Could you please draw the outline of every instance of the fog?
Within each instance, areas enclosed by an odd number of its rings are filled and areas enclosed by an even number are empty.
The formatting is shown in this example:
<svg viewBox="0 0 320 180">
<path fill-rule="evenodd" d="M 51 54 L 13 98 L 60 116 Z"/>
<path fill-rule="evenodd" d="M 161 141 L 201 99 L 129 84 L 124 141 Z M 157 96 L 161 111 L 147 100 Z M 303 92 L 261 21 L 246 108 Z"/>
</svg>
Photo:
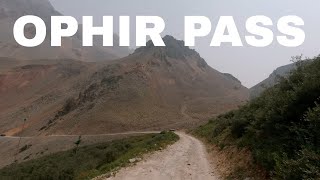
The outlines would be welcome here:
<svg viewBox="0 0 320 180">
<path fill-rule="evenodd" d="M 132 16 L 132 20 L 139 15 L 152 15 L 161 16 L 166 21 L 166 30 L 162 35 L 172 35 L 178 39 L 183 39 L 184 35 L 184 16 L 206 16 L 210 18 L 212 22 L 213 30 L 209 36 L 197 39 L 195 48 L 208 63 L 212 67 L 222 72 L 227 72 L 232 74 L 240 80 L 246 87 L 250 87 L 267 78 L 270 73 L 278 67 L 290 63 L 291 56 L 303 54 L 304 56 L 311 57 L 320 54 L 319 47 L 320 33 L 320 14 L 319 10 L 320 4 L 320 0 L 310 0 L 306 1 L 296 0 L 270 0 L 266 1 L 238 0 L 202 0 L 198 1 L 190 0 L 165 0 L 161 1 L 139 0 L 67 0 L 50 0 L 54 7 L 64 15 L 71 15 L 80 20 L 82 16 L 87 15 L 94 16 L 98 25 L 101 20 L 101 16 L 110 15 L 117 17 L 121 15 L 127 15 Z M 288 15 L 296 15 L 301 17 L 305 22 L 304 30 L 306 34 L 306 40 L 304 44 L 296 48 L 290 48 L 281 46 L 275 41 L 271 46 L 264 48 L 257 48 L 247 45 L 244 38 L 245 35 L 249 35 L 245 29 L 245 22 L 247 18 L 255 15 L 265 15 L 269 17 L 273 20 L 274 26 L 280 17 Z M 229 43 L 219 47 L 210 47 L 209 45 L 219 16 L 234 16 L 239 31 L 245 47 L 232 47 Z M 132 27 L 132 44 L 135 44 L 134 34 L 136 33 Z M 275 35 L 281 35 L 276 28 L 272 28 Z"/>
</svg>

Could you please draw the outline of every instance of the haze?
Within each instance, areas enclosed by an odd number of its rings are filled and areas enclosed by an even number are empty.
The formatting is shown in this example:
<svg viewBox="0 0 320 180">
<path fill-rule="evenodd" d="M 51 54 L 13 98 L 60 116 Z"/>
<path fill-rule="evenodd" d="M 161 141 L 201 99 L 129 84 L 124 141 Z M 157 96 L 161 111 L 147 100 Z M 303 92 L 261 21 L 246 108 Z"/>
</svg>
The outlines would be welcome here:
<svg viewBox="0 0 320 180">
<path fill-rule="evenodd" d="M 231 73 L 241 81 L 246 87 L 251 87 L 269 76 L 270 73 L 278 67 L 290 63 L 291 56 L 303 54 L 304 56 L 311 57 L 319 54 L 318 42 L 320 39 L 320 29 L 319 22 L 320 14 L 318 10 L 320 6 L 320 1 L 316 0 L 303 1 L 297 0 L 284 0 L 280 1 L 276 0 L 262 1 L 242 0 L 226 0 L 222 1 L 214 0 L 205 0 L 199 1 L 187 0 L 171 1 L 167 0 L 159 1 L 137 0 L 133 1 L 125 0 L 67 0 L 50 0 L 56 9 L 65 15 L 70 15 L 76 17 L 79 21 L 83 15 L 90 15 L 95 17 L 98 25 L 102 16 L 107 15 L 117 16 L 124 15 L 128 15 L 133 17 L 139 15 L 152 15 L 161 16 L 166 22 L 166 30 L 162 35 L 170 34 L 179 39 L 183 39 L 184 35 L 184 16 L 194 15 L 195 16 L 207 16 L 212 20 L 213 28 L 215 27 L 219 16 L 229 15 L 234 16 L 245 47 L 232 47 L 228 44 L 218 47 L 209 47 L 213 32 L 209 36 L 197 40 L 195 48 L 208 63 L 212 67 L 222 72 Z M 302 46 L 295 48 L 289 48 L 278 45 L 274 40 L 274 44 L 266 48 L 257 48 L 246 45 L 243 37 L 247 34 L 245 27 L 245 22 L 247 18 L 255 15 L 265 15 L 271 18 L 275 24 L 280 17 L 288 15 L 297 15 L 304 19 L 305 23 L 304 29 L 306 34 L 306 41 Z M 134 28 L 132 28 L 132 39 L 134 45 Z M 272 28 L 276 36 L 278 33 L 277 28 Z"/>
</svg>

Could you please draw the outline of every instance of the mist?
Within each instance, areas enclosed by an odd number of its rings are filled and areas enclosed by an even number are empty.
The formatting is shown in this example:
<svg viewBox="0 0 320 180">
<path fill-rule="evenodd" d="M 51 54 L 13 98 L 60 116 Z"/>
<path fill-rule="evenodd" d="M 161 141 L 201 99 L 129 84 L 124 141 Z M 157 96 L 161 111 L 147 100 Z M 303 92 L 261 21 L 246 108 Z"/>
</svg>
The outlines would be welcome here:
<svg viewBox="0 0 320 180">
<path fill-rule="evenodd" d="M 211 47 L 209 46 L 214 30 L 207 37 L 197 38 L 195 48 L 208 63 L 212 67 L 222 72 L 234 74 L 246 87 L 251 87 L 269 76 L 270 73 L 278 67 L 284 65 L 289 64 L 292 56 L 298 55 L 302 54 L 307 57 L 312 57 L 319 54 L 318 44 L 320 28 L 318 20 L 320 16 L 318 9 L 320 6 L 320 1 L 312 0 L 308 1 L 290 0 L 284 0 L 280 2 L 275 0 L 265 1 L 254 1 L 246 0 L 242 1 L 234 0 L 227 0 L 223 1 L 213 0 L 204 0 L 197 2 L 191 0 L 177 1 L 156 1 L 138 0 L 134 1 L 122 0 L 93 0 L 89 1 L 83 0 L 71 0 L 67 1 L 61 0 L 50 0 L 53 6 L 60 12 L 65 15 L 70 15 L 76 17 L 81 23 L 81 17 L 87 15 L 94 16 L 97 25 L 101 24 L 102 16 L 111 15 L 116 17 L 122 15 L 126 15 L 134 17 L 140 15 L 147 16 L 151 15 L 160 16 L 166 21 L 166 28 L 162 35 L 171 35 L 182 40 L 184 36 L 184 16 L 206 16 L 210 18 L 214 29 L 220 16 L 233 16 L 235 20 L 244 45 L 244 47 L 232 47 L 231 44 L 225 44 L 220 47 Z M 306 34 L 306 39 L 303 45 L 296 48 L 283 47 L 274 41 L 272 45 L 265 48 L 260 48 L 252 47 L 245 43 L 244 36 L 248 34 L 245 28 L 245 22 L 250 16 L 263 15 L 270 17 L 273 21 L 275 25 L 278 19 L 283 16 L 292 15 L 296 15 L 300 17 L 304 20 L 305 24 L 303 28 Z M 134 44 L 135 30 L 131 27 L 131 44 Z M 279 33 L 274 25 L 273 31 L 276 36 Z M 132 25 L 136 24 L 133 20 Z"/>
</svg>

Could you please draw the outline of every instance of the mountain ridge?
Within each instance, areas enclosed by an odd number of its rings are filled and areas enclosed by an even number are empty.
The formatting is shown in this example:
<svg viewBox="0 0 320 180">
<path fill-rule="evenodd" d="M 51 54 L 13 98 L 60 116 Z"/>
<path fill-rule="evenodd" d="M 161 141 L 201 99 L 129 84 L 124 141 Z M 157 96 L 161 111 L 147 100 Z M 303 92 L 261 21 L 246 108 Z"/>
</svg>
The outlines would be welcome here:
<svg viewBox="0 0 320 180">
<path fill-rule="evenodd" d="M 269 77 L 259 83 L 251 88 L 250 89 L 250 99 L 253 99 L 261 95 L 262 92 L 267 89 L 277 84 L 280 77 L 281 79 L 281 77 L 285 78 L 289 76 L 291 71 L 295 69 L 296 67 L 295 63 L 291 63 L 293 64 L 290 64 L 279 67 L 270 74 Z"/>
<path fill-rule="evenodd" d="M 59 62 L 49 66 L 47 71 L 43 71 L 44 77 L 48 74 L 50 81 L 55 86 L 54 90 L 47 91 L 45 86 L 39 86 L 30 82 L 23 88 L 21 94 L 27 93 L 26 97 L 35 97 L 31 102 L 28 98 L 20 106 L 13 109 L 9 107 L 4 113 L 0 113 L 1 131 L 9 132 L 15 134 L 20 132 L 15 130 L 16 123 L 12 123 L 12 117 L 22 117 L 24 113 L 30 116 L 29 125 L 23 133 L 36 135 L 64 133 L 82 134 L 99 133 L 113 133 L 140 130 L 162 130 L 168 128 L 193 127 L 207 118 L 237 107 L 246 101 L 248 97 L 248 90 L 236 81 L 213 69 L 205 63 L 198 63 L 204 61 L 197 52 L 186 47 L 177 47 L 183 49 L 177 49 L 178 55 L 169 53 L 174 49 L 169 44 L 171 51 L 165 51 L 164 47 L 145 47 L 124 58 L 112 61 L 92 64 L 69 61 L 63 63 Z M 10 75 L 14 77 L 27 69 L 18 67 L 18 71 Z M 82 68 L 81 73 L 74 73 L 73 67 Z M 173 46 L 182 42 L 171 38 Z M 38 101 L 42 102 L 40 107 L 29 107 L 32 103 L 40 105 Z M 13 129 L 7 129 L 5 124 L 10 122 Z M 59 76 L 51 76 L 56 73 L 69 75 Z M 5 87 L 6 81 L 0 80 L 0 84 Z M 27 80 L 21 79 L 16 83 L 21 84 Z M 14 96 L 6 95 L 10 100 Z M 41 87 L 37 91 L 34 87 Z M 37 93 L 38 98 L 33 94 Z M 36 111 L 28 109 L 38 109 Z M 14 86 L 12 90 L 18 87 Z"/>
</svg>

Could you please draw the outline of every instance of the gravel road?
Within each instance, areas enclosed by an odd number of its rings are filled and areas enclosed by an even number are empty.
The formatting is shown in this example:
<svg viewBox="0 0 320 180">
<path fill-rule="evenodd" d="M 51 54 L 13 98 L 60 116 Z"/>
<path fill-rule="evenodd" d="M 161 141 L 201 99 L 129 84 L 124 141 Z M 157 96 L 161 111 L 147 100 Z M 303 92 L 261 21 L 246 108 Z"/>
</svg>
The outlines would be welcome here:
<svg viewBox="0 0 320 180">
<path fill-rule="evenodd" d="M 210 165 L 205 147 L 200 141 L 193 137 L 182 132 L 176 132 L 180 136 L 180 140 L 166 149 L 146 156 L 143 161 L 138 162 L 136 165 L 121 169 L 118 173 L 116 173 L 115 177 L 105 178 L 101 177 L 95 179 L 118 180 L 214 180 L 219 178 L 214 174 L 213 169 Z"/>
</svg>

